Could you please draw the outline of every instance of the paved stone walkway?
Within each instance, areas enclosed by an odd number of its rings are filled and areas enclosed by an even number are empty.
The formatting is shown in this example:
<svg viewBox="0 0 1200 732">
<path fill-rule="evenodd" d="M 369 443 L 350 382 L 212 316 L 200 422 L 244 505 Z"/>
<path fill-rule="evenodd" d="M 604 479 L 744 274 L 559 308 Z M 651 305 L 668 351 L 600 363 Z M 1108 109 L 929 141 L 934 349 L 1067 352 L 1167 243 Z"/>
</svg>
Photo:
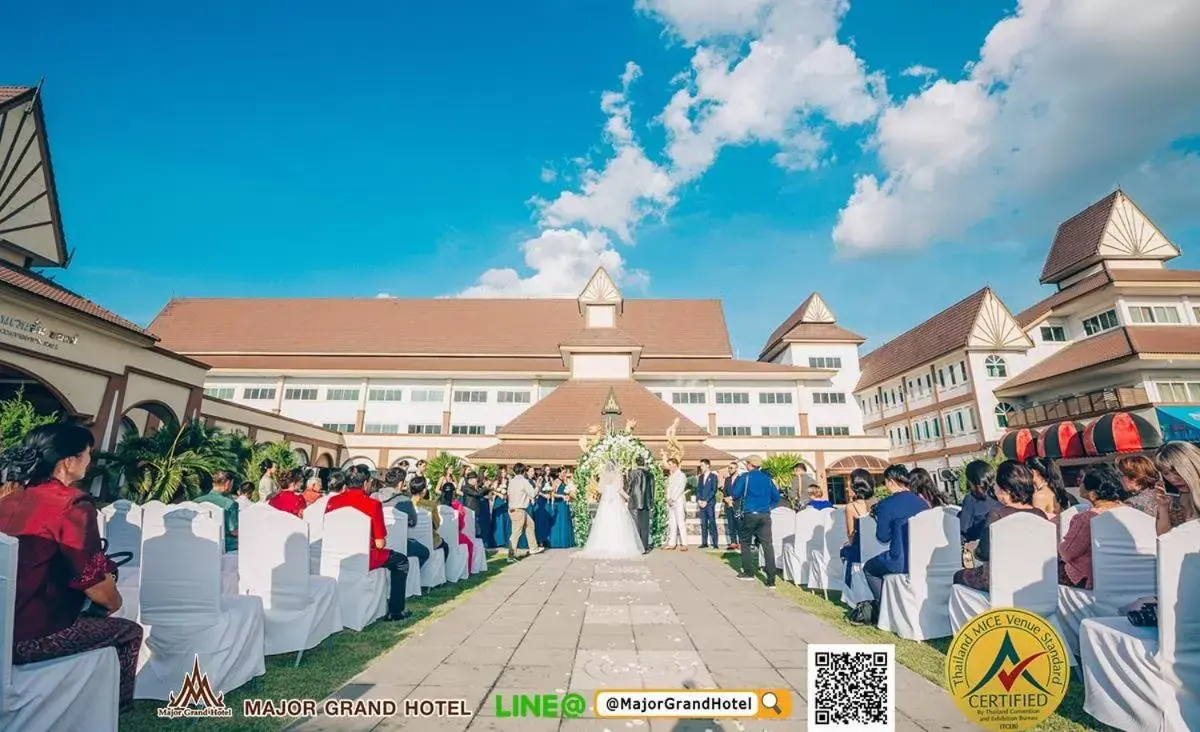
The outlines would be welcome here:
<svg viewBox="0 0 1200 732">
<path fill-rule="evenodd" d="M 757 583 L 739 582 L 726 564 L 695 550 L 686 553 L 654 551 L 642 562 L 618 563 L 573 559 L 569 551 L 550 551 L 511 566 L 470 595 L 464 603 L 385 655 L 334 695 L 343 698 L 464 698 L 476 714 L 472 719 L 414 719 L 308 720 L 292 727 L 298 730 L 451 730 L 608 731 L 746 732 L 805 729 L 806 643 L 845 643 L 853 640 Z M 737 688 L 792 688 L 798 711 L 787 722 L 565 719 L 495 719 L 494 694 L 582 692 L 591 704 L 591 692 L 599 688 L 681 688 L 685 686 Z M 898 730 L 973 730 L 943 690 L 897 664 Z"/>
</svg>

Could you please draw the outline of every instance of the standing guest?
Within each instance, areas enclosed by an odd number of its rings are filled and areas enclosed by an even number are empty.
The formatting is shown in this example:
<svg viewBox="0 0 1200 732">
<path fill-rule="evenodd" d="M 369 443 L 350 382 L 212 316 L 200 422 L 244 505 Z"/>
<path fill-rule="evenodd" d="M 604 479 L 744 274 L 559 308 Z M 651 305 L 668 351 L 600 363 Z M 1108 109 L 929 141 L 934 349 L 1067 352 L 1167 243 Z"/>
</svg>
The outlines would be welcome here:
<svg viewBox="0 0 1200 732">
<path fill-rule="evenodd" d="M 565 478 L 569 475 L 569 471 L 563 467 L 555 477 L 553 497 L 555 506 L 554 513 L 554 519 L 550 535 L 550 548 L 562 549 L 573 548 L 575 544 L 575 539 L 572 514 L 570 502 L 574 496 L 574 487 L 568 485 Z"/>
<path fill-rule="evenodd" d="M 307 505 L 302 495 L 304 478 L 302 469 L 295 468 L 281 475 L 280 491 L 268 502 L 270 506 L 303 519 L 303 512 Z"/>
<path fill-rule="evenodd" d="M 974 460 L 967 464 L 964 472 L 968 488 L 968 492 L 962 503 L 959 515 L 961 537 L 965 549 L 973 550 L 974 546 L 968 547 L 967 545 L 978 541 L 986 529 L 988 513 L 1002 506 L 993 495 L 996 479 L 996 472 L 992 465 L 983 460 Z"/>
<path fill-rule="evenodd" d="M 479 483 L 479 474 L 473 470 L 465 474 L 463 485 L 461 489 L 462 496 L 462 503 L 464 507 L 471 510 L 475 517 L 475 536 L 482 538 L 485 534 L 482 518 L 486 515 L 483 507 L 485 491 Z"/>
<path fill-rule="evenodd" d="M 667 460 L 669 475 L 667 480 L 666 497 L 668 520 L 668 531 L 664 550 L 678 549 L 682 551 L 688 551 L 687 538 L 685 504 L 685 498 L 687 483 L 687 477 L 683 472 L 678 460 L 673 457 Z"/>
<path fill-rule="evenodd" d="M 470 569 L 474 564 L 473 560 L 475 547 L 472 539 L 466 535 L 466 509 L 463 503 L 457 499 L 453 486 L 443 487 L 441 498 L 441 505 L 451 508 L 456 518 L 458 543 L 465 548 L 467 555 L 467 572 L 470 573 Z"/>
<path fill-rule="evenodd" d="M 1000 519 L 1023 511 L 1048 520 L 1044 512 L 1033 505 L 1035 490 L 1035 481 L 1031 470 L 1018 461 L 1009 460 L 1002 463 L 996 470 L 996 480 L 994 490 L 997 501 L 1002 505 L 988 513 L 986 526 L 982 532 L 974 554 L 978 561 L 972 568 L 960 570 L 954 575 L 953 582 L 985 592 L 990 590 L 990 572 L 989 567 L 991 544 L 990 526 Z"/>
<path fill-rule="evenodd" d="M 195 500 L 199 503 L 209 503 L 219 507 L 223 510 L 225 553 L 237 552 L 238 541 L 237 537 L 238 529 L 239 507 L 238 502 L 228 497 L 233 485 L 233 479 L 231 474 L 225 471 L 215 471 L 211 476 L 201 473 L 200 478 L 201 485 L 208 490 Z"/>
<path fill-rule="evenodd" d="M 914 493 L 924 499 L 929 507 L 940 507 L 950 505 L 950 499 L 944 492 L 937 488 L 935 481 L 929 472 L 923 468 L 914 468 L 909 475 L 909 489 Z"/>
<path fill-rule="evenodd" d="M 532 507 L 532 513 L 537 547 L 546 548 L 550 546 L 549 538 L 554 519 L 552 512 L 553 506 L 552 498 L 553 489 L 547 467 L 539 475 L 535 475 L 534 485 L 536 493 L 536 497 Z"/>
<path fill-rule="evenodd" d="M 857 468 L 851 472 L 850 481 L 851 500 L 847 506 L 845 515 L 847 538 L 840 552 L 844 565 L 844 580 L 847 587 L 851 586 L 852 565 L 861 562 L 861 544 L 860 523 L 861 518 L 870 514 L 870 508 L 868 501 L 874 496 L 875 486 L 873 478 L 867 469 Z"/>
<path fill-rule="evenodd" d="M 1025 460 L 1024 464 L 1032 473 L 1036 489 L 1033 499 L 1033 505 L 1049 518 L 1054 519 L 1068 507 L 1078 502 L 1066 489 L 1064 479 L 1058 464 L 1053 459 L 1034 456 Z"/>
<path fill-rule="evenodd" d="M 258 483 L 258 502 L 262 503 L 269 502 L 279 490 L 275 477 L 277 468 L 274 462 L 269 459 L 265 459 L 259 465 L 262 475 Z"/>
<path fill-rule="evenodd" d="M 741 533 L 740 537 L 742 566 L 739 578 L 745 580 L 755 580 L 758 571 L 757 554 L 751 550 L 751 539 L 756 538 L 765 558 L 766 587 L 775 588 L 776 569 L 770 513 L 781 501 L 781 495 L 773 480 L 759 468 L 763 461 L 756 454 L 745 459 L 749 470 L 738 478 L 732 489 L 734 498 L 742 506 Z"/>
<path fill-rule="evenodd" d="M 476 515 L 476 533 L 484 542 L 485 547 L 494 548 L 492 542 L 493 536 L 492 525 L 493 521 L 491 507 L 494 490 L 491 479 L 486 479 L 481 472 L 481 488 L 480 507 Z"/>
<path fill-rule="evenodd" d="M 696 496 L 699 512 L 701 535 L 700 549 L 710 548 L 719 549 L 719 540 L 716 519 L 716 502 L 718 486 L 718 479 L 715 473 L 711 472 L 711 462 L 705 458 L 700 460 L 700 472 L 697 477 L 696 490 Z"/>
<path fill-rule="evenodd" d="M 1127 496 L 1120 472 L 1113 465 L 1099 464 L 1091 467 L 1084 473 L 1084 487 L 1092 497 L 1092 507 L 1072 517 L 1070 524 L 1059 545 L 1059 584 L 1093 590 L 1092 543 L 1091 524 L 1093 518 L 1114 508 L 1123 506 Z"/>
<path fill-rule="evenodd" d="M 800 480 L 802 495 L 807 495 L 807 501 L 802 502 L 802 509 L 805 507 L 815 510 L 832 509 L 834 504 L 828 499 L 826 489 L 819 484 L 811 474 L 804 473 Z"/>
<path fill-rule="evenodd" d="M 789 485 L 787 497 L 787 502 L 790 508 L 795 511 L 801 510 L 806 505 L 806 501 L 808 482 L 812 479 L 808 476 L 805 464 L 801 462 L 793 466 L 792 471 L 792 478 Z"/>
<path fill-rule="evenodd" d="M 33 428 L 18 445 L 0 454 L 0 472 L 5 483 L 16 484 L 16 489 L 0 500 L 0 531 L 18 540 L 17 574 L 9 589 L 15 596 L 12 644 L 12 664 L 23 665 L 110 647 L 116 650 L 120 667 L 119 702 L 123 708 L 132 703 L 136 670 L 143 633 L 139 624 L 125 619 L 80 615 L 86 601 L 112 614 L 121 608 L 122 600 L 114 575 L 116 568 L 102 551 L 97 512 L 90 495 L 72 486 L 83 478 L 90 464 L 94 440 L 90 431 L 77 425 L 58 423 Z"/>
<path fill-rule="evenodd" d="M 876 519 L 876 538 L 880 543 L 889 543 L 888 550 L 867 561 L 863 566 L 864 575 L 872 593 L 873 600 L 860 603 L 851 615 L 851 621 L 858 624 L 874 624 L 878 616 L 878 606 L 882 593 L 884 577 L 889 574 L 906 574 L 908 570 L 908 523 L 911 518 L 929 507 L 926 501 L 909 490 L 910 477 L 908 469 L 902 465 L 894 464 L 886 468 L 883 475 L 885 485 L 891 495 L 878 503 L 875 509 Z"/>
<path fill-rule="evenodd" d="M 424 460 L 417 460 L 414 467 L 413 472 L 414 476 L 426 477 L 425 475 L 427 466 L 427 462 Z"/>
<path fill-rule="evenodd" d="M 251 481 L 246 481 L 241 483 L 236 501 L 239 506 L 239 509 L 243 510 L 254 503 L 252 497 L 255 490 L 255 486 Z"/>
<path fill-rule="evenodd" d="M 518 462 L 514 467 L 514 475 L 508 485 L 508 511 L 511 523 L 508 558 L 512 560 L 522 555 L 518 554 L 519 540 L 523 534 L 527 541 L 527 548 L 525 554 L 542 552 L 542 548 L 538 545 L 532 518 L 528 510 L 534 498 L 534 489 L 528 478 L 531 469 Z"/>
<path fill-rule="evenodd" d="M 305 482 L 305 488 L 302 494 L 306 507 L 311 505 L 322 496 L 322 482 L 320 476 L 312 475 Z"/>
<path fill-rule="evenodd" d="M 727 547 L 727 551 L 735 551 L 739 549 L 740 523 L 737 518 L 737 509 L 734 505 L 733 486 L 738 476 L 738 466 L 737 462 L 731 462 L 726 468 L 726 473 L 722 486 L 722 493 L 723 511 L 726 521 L 726 531 L 729 543 Z"/>
<path fill-rule="evenodd" d="M 493 493 L 494 497 L 492 505 L 492 545 L 497 548 L 508 547 L 510 538 L 512 534 L 512 526 L 507 495 L 507 470 L 502 468 L 501 479 L 496 482 Z"/>
<path fill-rule="evenodd" d="M 382 504 L 366 495 L 364 488 L 369 476 L 366 467 L 354 464 L 346 471 L 344 491 L 330 499 L 326 509 L 327 513 L 344 508 L 357 510 L 370 518 L 370 534 L 368 538 L 369 558 L 369 568 L 373 570 L 381 568 L 388 569 L 390 576 L 390 589 L 386 621 L 401 621 L 409 618 L 412 614 L 404 608 L 409 564 L 407 557 L 386 548 L 386 529 Z"/>
<path fill-rule="evenodd" d="M 406 545 L 406 555 L 417 559 L 420 566 L 424 566 L 430 555 L 429 550 L 422 544 L 411 536 L 411 531 L 417 524 L 418 517 L 409 487 L 401 487 L 392 510 L 396 513 L 399 520 L 402 514 L 410 531 Z"/>
</svg>

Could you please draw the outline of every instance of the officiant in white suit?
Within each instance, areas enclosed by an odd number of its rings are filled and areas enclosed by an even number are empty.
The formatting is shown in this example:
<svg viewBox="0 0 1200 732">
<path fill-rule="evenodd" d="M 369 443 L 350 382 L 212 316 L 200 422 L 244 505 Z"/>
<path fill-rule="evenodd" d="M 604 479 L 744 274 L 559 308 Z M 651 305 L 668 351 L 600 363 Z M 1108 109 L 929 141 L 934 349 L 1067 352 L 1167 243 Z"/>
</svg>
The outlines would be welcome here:
<svg viewBox="0 0 1200 732">
<path fill-rule="evenodd" d="M 685 498 L 687 479 L 677 459 L 673 457 L 667 460 L 667 466 L 670 473 L 667 483 L 666 497 L 668 520 L 668 532 L 664 549 L 670 550 L 677 548 L 681 551 L 687 551 L 687 538 L 685 504 Z"/>
</svg>

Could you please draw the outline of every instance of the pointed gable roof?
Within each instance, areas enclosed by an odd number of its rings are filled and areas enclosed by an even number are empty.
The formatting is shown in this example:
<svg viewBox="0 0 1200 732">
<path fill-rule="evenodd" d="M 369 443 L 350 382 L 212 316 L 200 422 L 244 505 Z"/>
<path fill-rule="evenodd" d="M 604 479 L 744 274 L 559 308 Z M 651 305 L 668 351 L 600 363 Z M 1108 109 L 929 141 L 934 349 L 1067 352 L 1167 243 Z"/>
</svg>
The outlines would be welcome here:
<svg viewBox="0 0 1200 732">
<path fill-rule="evenodd" d="M 30 259 L 32 266 L 47 267 L 65 267 L 69 261 L 61 219 L 44 117 L 38 88 L 26 87 L 0 86 L 0 244 L 18 250 Z"/>
<path fill-rule="evenodd" d="M 837 325 L 835 315 L 818 293 L 814 292 L 770 335 L 759 356 L 759 360 L 769 360 L 773 353 L 781 344 L 791 342 L 844 342 L 863 343 L 864 338 Z"/>
<path fill-rule="evenodd" d="M 1060 224 L 1045 262 L 1040 279 L 1041 283 L 1056 283 L 1090 266 L 1106 259 L 1132 259 L 1167 260 L 1179 255 L 1179 251 L 1123 191 L 1117 190 Z"/>
<path fill-rule="evenodd" d="M 604 267 L 599 267 L 593 274 L 579 295 L 578 300 L 581 313 L 586 305 L 615 305 L 620 312 L 623 301 L 623 296 L 616 284 Z"/>
<path fill-rule="evenodd" d="M 664 439 L 667 430 L 675 420 L 679 421 L 676 433 L 680 438 L 702 438 L 708 433 L 635 380 L 596 380 L 572 379 L 564 383 L 501 428 L 497 434 L 502 440 L 530 436 L 562 436 L 577 438 L 588 434 L 589 427 L 603 425 L 602 413 L 611 394 L 619 402 L 622 418 L 635 420 L 634 436 L 645 439 L 655 438 Z"/>
</svg>

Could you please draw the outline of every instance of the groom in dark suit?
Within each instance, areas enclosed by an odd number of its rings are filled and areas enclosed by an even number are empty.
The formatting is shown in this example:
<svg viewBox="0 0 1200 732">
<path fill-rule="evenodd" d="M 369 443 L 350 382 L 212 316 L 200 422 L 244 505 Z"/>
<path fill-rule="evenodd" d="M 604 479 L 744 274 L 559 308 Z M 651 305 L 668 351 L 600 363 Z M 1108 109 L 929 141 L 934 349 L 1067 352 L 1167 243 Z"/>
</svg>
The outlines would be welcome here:
<svg viewBox="0 0 1200 732">
<path fill-rule="evenodd" d="M 629 508 L 635 520 L 643 548 L 644 553 L 650 550 L 651 513 L 654 499 L 654 485 L 652 473 L 645 467 L 645 459 L 639 456 L 636 460 L 637 467 L 629 473 L 626 479 L 626 492 L 629 497 Z"/>
</svg>

